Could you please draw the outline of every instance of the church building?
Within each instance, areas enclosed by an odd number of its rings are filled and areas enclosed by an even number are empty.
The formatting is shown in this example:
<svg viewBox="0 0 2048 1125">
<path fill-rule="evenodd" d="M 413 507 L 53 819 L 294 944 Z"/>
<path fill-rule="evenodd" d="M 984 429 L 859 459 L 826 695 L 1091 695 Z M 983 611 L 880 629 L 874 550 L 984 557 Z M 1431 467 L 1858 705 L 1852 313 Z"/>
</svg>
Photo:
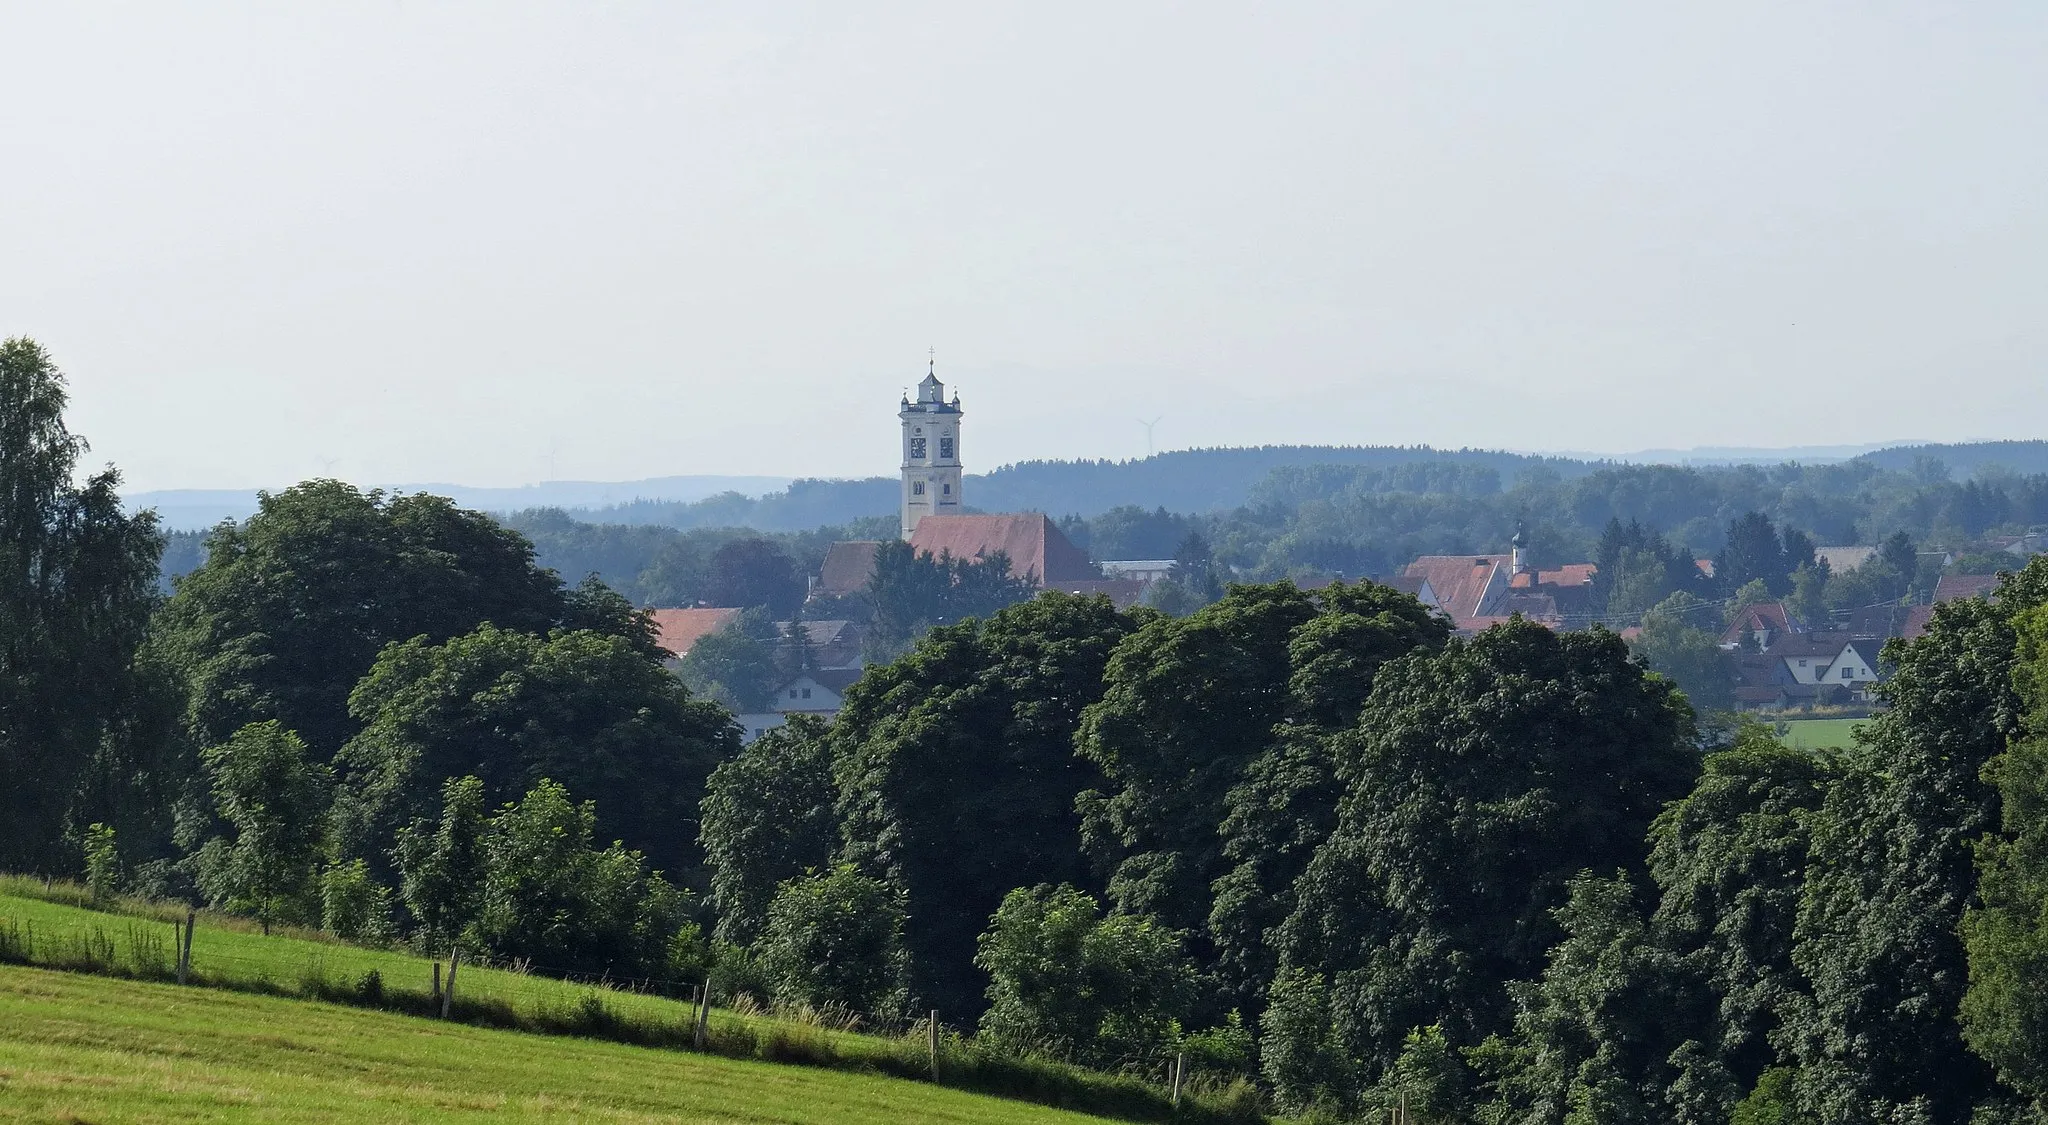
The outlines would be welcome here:
<svg viewBox="0 0 2048 1125">
<path fill-rule="evenodd" d="M 960 444 L 961 407 L 957 392 L 950 403 L 945 401 L 943 384 L 935 377 L 935 369 L 929 369 L 914 403 L 905 396 L 899 411 L 902 441 L 901 537 L 910 540 L 923 518 L 935 515 L 958 515 L 961 511 L 962 466 Z"/>
</svg>

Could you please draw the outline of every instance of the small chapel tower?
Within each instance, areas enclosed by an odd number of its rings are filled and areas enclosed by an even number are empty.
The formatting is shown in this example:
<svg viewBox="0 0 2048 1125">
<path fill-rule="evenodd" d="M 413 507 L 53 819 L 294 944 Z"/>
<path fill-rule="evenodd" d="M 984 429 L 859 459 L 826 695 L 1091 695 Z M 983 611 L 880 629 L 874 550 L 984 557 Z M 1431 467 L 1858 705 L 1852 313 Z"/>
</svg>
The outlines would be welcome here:
<svg viewBox="0 0 2048 1125">
<path fill-rule="evenodd" d="M 903 538 L 908 539 L 923 516 L 960 514 L 962 466 L 959 445 L 962 413 L 957 393 L 949 404 L 944 398 L 944 385 L 935 377 L 935 365 L 918 387 L 917 400 L 904 399 L 899 412 L 903 445 L 901 527 Z"/>
</svg>

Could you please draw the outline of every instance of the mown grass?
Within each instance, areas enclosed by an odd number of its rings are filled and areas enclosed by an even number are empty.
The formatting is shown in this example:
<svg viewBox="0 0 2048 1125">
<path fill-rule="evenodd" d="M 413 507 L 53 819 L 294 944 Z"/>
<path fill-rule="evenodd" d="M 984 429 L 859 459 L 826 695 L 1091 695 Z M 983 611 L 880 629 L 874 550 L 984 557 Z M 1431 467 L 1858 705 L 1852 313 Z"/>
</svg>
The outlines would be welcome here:
<svg viewBox="0 0 2048 1125">
<path fill-rule="evenodd" d="M 338 1005 L 9 966 L 0 968 L 0 1120 L 122 1122 L 441 1122 L 500 1121 L 869 1123 L 928 1122 L 999 1125 L 1077 1125 L 1100 1118 L 889 1078 L 466 1026 Z"/>
<path fill-rule="evenodd" d="M 364 949 L 315 933 L 262 933 L 245 919 L 201 913 L 192 951 L 191 986 L 340 1003 L 424 1019 L 439 1015 L 432 993 L 435 962 L 402 949 Z M 184 910 L 128 900 L 94 910 L 82 888 L 0 877 L 0 961 L 166 983 L 175 977 L 175 926 Z M 515 1030 L 590 1037 L 649 1047 L 691 1048 L 692 1003 L 617 982 L 581 983 L 467 963 L 459 971 L 451 1017 L 454 1022 Z M 1198 1081 L 1176 1108 L 1164 1088 L 1132 1076 L 1097 1073 L 1057 1062 L 994 1052 L 954 1033 L 941 1038 L 940 1077 L 945 1086 L 1126 1119 L 1143 1121 L 1250 1122 L 1261 1120 L 1257 1096 L 1248 1086 Z M 709 1015 L 705 1050 L 712 1054 L 929 1081 L 931 1059 L 923 1027 L 900 1036 L 855 1033 L 803 1014 L 779 1016 L 714 1008 Z"/>
<path fill-rule="evenodd" d="M 1782 740 L 1789 746 L 1802 749 L 1845 748 L 1854 744 L 1854 728 L 1868 721 L 1862 718 L 1790 720 L 1784 723 L 1786 730 Z"/>
</svg>

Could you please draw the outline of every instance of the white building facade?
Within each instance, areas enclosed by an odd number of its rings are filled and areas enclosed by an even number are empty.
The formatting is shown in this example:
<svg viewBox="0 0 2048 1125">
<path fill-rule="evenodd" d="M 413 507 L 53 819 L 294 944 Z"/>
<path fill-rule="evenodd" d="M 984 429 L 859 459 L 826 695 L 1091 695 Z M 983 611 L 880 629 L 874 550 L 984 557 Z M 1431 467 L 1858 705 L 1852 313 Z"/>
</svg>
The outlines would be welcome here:
<svg viewBox="0 0 2048 1125">
<path fill-rule="evenodd" d="M 962 475 L 960 436 L 962 412 L 957 392 L 951 402 L 945 401 L 943 384 L 930 372 L 919 385 L 916 402 L 904 398 L 899 412 L 902 434 L 902 480 L 901 535 L 907 541 L 924 515 L 960 515 Z"/>
</svg>

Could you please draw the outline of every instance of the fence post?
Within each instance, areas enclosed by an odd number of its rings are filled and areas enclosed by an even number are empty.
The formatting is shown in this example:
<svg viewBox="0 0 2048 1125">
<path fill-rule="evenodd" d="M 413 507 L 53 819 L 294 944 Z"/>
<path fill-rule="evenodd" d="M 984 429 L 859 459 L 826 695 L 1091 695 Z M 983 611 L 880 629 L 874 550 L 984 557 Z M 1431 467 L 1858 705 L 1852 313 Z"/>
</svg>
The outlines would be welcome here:
<svg viewBox="0 0 2048 1125">
<path fill-rule="evenodd" d="M 934 1009 L 930 1011 L 928 1029 L 928 1048 L 932 1081 L 936 1084 L 940 1082 L 940 1028 L 939 1011 Z"/>
<path fill-rule="evenodd" d="M 693 1041 L 696 1048 L 700 1050 L 706 1049 L 708 1042 L 708 1020 L 710 1005 L 709 995 L 710 983 L 708 977 L 700 990 L 700 1002 L 697 1010 L 693 1036 Z"/>
<path fill-rule="evenodd" d="M 451 952 L 445 992 L 442 995 L 441 1018 L 445 1019 L 449 1018 L 452 1006 L 452 1002 L 455 992 L 455 979 L 460 960 L 460 952 L 459 947 Z"/>
<path fill-rule="evenodd" d="M 1178 1052 L 1172 1068 L 1171 1097 L 1173 1107 L 1177 1109 L 1180 1103 L 1185 1071 L 1185 1052 Z"/>
<path fill-rule="evenodd" d="M 177 944 L 176 958 L 177 964 L 177 982 L 181 985 L 187 983 L 190 967 L 193 934 L 196 927 L 196 910 L 188 909 L 187 917 Z"/>
</svg>

